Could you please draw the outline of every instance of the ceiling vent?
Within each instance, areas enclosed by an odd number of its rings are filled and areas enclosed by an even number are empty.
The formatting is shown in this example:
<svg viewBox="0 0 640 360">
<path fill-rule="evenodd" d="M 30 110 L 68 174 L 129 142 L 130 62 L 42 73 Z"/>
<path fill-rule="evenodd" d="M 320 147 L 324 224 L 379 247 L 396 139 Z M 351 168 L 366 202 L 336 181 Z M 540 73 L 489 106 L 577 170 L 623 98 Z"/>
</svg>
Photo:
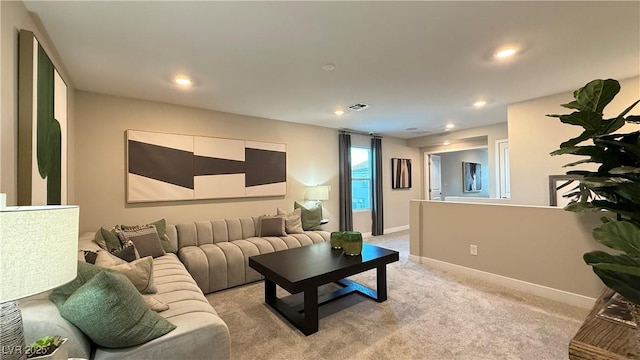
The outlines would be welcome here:
<svg viewBox="0 0 640 360">
<path fill-rule="evenodd" d="M 370 107 L 370 105 L 362 103 L 357 103 L 348 107 L 350 110 L 357 111 L 361 111 L 366 109 Z"/>
</svg>

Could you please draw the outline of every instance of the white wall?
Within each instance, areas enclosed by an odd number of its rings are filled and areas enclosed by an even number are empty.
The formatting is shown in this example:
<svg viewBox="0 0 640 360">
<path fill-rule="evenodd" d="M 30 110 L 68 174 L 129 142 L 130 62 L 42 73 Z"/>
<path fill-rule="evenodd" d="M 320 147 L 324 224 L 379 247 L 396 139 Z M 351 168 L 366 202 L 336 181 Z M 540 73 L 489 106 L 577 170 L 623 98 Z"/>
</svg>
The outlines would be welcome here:
<svg viewBox="0 0 640 360">
<path fill-rule="evenodd" d="M 339 225 L 338 198 L 338 132 L 334 129 L 219 112 L 154 102 L 78 91 L 76 95 L 77 171 L 77 197 L 81 210 L 81 231 L 93 231 L 102 226 L 110 226 L 120 223 L 143 223 L 162 218 L 173 224 L 199 220 L 268 214 L 275 214 L 277 207 L 293 211 L 293 202 L 303 200 L 305 187 L 322 183 L 331 186 L 330 199 L 324 202 L 323 216 L 331 221 L 323 227 L 328 231 L 337 230 Z M 125 204 L 125 133 L 127 129 L 284 143 L 287 145 L 287 195 L 280 197 L 188 201 L 141 204 Z M 418 150 L 405 146 L 405 140 L 384 137 L 383 143 L 385 227 L 408 226 L 408 201 L 416 192 L 395 192 L 390 190 L 390 157 L 418 158 Z M 355 229 L 364 233 L 371 231 L 370 211 L 358 216 Z M 365 145 L 370 146 L 369 137 L 362 137 Z M 359 139 L 354 135 L 354 146 Z"/>
<path fill-rule="evenodd" d="M 17 165 L 18 155 L 17 151 L 18 115 L 18 33 L 21 28 L 32 31 L 51 59 L 54 65 L 68 85 L 68 204 L 75 204 L 75 196 L 74 187 L 75 183 L 74 152 L 74 88 L 68 75 L 45 31 L 39 26 L 39 22 L 32 17 L 21 1 L 0 1 L 1 16 L 0 27 L 0 50 L 1 54 L 0 85 L 0 192 L 7 194 L 7 205 L 17 205 Z"/>
<path fill-rule="evenodd" d="M 441 156 L 442 192 L 442 196 L 483 197 L 489 197 L 490 190 L 489 174 L 496 170 L 489 168 L 488 153 L 488 149 L 477 149 L 473 150 L 467 150 L 437 154 Z M 482 191 L 478 192 L 463 192 L 463 179 L 462 162 L 472 162 L 481 163 L 481 175 Z"/>
<path fill-rule="evenodd" d="M 560 143 L 580 135 L 582 128 L 561 123 L 557 118 L 546 117 L 545 114 L 567 114 L 572 111 L 559 105 L 573 101 L 573 91 L 544 97 L 510 105 L 508 109 L 508 132 L 510 151 L 511 181 L 511 202 L 515 204 L 549 205 L 549 195 L 548 176 L 565 174 L 567 170 L 563 165 L 581 157 L 566 155 L 551 157 L 549 153 L 559 148 Z M 621 91 L 605 110 L 605 118 L 615 117 L 627 107 L 640 98 L 640 78 L 621 80 Z M 640 129 L 638 125 L 629 125 L 621 130 L 626 132 L 634 128 Z M 640 114 L 640 105 L 636 107 L 630 114 Z M 586 165 L 580 168 L 587 169 Z"/>
</svg>

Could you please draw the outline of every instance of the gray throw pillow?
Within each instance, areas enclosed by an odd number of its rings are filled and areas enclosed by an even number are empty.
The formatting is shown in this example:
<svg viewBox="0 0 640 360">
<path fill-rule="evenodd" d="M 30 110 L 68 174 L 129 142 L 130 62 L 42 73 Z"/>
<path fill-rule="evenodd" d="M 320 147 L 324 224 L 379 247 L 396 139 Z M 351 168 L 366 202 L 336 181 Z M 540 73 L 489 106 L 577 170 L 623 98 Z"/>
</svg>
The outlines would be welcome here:
<svg viewBox="0 0 640 360">
<path fill-rule="evenodd" d="M 145 303 L 143 299 L 134 286 L 123 274 L 107 271 L 102 271 L 77 290 L 65 301 L 60 310 L 61 316 L 75 325 L 97 345 L 110 348 L 120 348 L 140 345 L 163 335 L 173 330 L 175 326 L 152 310 Z"/>
<path fill-rule="evenodd" d="M 285 220 L 283 216 L 276 215 L 272 216 L 268 215 L 260 216 L 259 231 L 260 229 L 258 236 L 262 237 L 269 236 L 273 236 L 277 237 L 282 236 L 286 236 L 285 227 Z"/>
<path fill-rule="evenodd" d="M 135 245 L 135 248 L 141 258 L 148 256 L 157 257 L 164 255 L 165 252 L 161 244 L 161 241 L 154 225 L 147 225 L 143 226 L 125 229 L 121 228 L 117 229 L 118 236 L 124 245 L 130 241 Z"/>
<path fill-rule="evenodd" d="M 301 208 L 301 216 L 302 226 L 303 230 L 307 231 L 318 230 L 322 230 L 321 226 L 322 214 L 322 207 L 321 203 L 317 202 L 313 207 L 307 208 L 297 202 L 294 202 L 294 209 Z"/>
<path fill-rule="evenodd" d="M 167 252 L 176 253 L 177 249 L 173 246 L 169 240 L 168 236 L 166 233 L 166 223 L 165 219 L 161 219 L 146 225 L 153 225 L 155 226 L 162 245 L 164 251 Z M 121 225 L 120 227 L 125 230 L 136 228 L 141 226 L 139 225 L 131 226 L 125 225 Z"/>
</svg>

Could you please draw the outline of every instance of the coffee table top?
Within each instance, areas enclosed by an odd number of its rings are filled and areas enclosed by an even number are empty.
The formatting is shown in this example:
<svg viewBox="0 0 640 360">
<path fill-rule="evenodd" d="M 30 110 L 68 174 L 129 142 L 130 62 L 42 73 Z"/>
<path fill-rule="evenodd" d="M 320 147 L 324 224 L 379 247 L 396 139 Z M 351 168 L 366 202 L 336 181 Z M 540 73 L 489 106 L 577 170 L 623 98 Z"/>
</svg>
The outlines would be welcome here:
<svg viewBox="0 0 640 360">
<path fill-rule="evenodd" d="M 249 266 L 253 268 L 291 293 L 302 291 L 305 286 L 317 284 L 317 286 L 341 279 L 345 277 L 394 262 L 399 260 L 399 252 L 370 244 L 364 243 L 361 255 L 357 256 L 344 255 L 343 251 L 331 249 L 330 242 L 325 242 L 306 246 L 249 257 Z"/>
</svg>

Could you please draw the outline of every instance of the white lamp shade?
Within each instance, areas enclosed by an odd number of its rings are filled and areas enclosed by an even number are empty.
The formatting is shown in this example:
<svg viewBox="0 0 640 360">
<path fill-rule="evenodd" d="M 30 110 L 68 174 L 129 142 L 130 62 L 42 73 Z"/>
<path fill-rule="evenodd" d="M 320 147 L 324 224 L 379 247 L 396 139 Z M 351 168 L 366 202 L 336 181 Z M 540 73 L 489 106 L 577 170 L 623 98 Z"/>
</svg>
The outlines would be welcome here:
<svg viewBox="0 0 640 360">
<path fill-rule="evenodd" d="M 306 190 L 305 199 L 308 200 L 328 200 L 329 198 L 329 186 L 323 185 L 317 185 L 319 186 L 308 187 Z"/>
<path fill-rule="evenodd" d="M 0 302 L 15 300 L 43 292 L 66 283 L 74 279 L 77 274 L 77 255 L 79 210 L 78 206 L 23 206 L 19 207 L 9 207 L 0 210 Z"/>
</svg>

